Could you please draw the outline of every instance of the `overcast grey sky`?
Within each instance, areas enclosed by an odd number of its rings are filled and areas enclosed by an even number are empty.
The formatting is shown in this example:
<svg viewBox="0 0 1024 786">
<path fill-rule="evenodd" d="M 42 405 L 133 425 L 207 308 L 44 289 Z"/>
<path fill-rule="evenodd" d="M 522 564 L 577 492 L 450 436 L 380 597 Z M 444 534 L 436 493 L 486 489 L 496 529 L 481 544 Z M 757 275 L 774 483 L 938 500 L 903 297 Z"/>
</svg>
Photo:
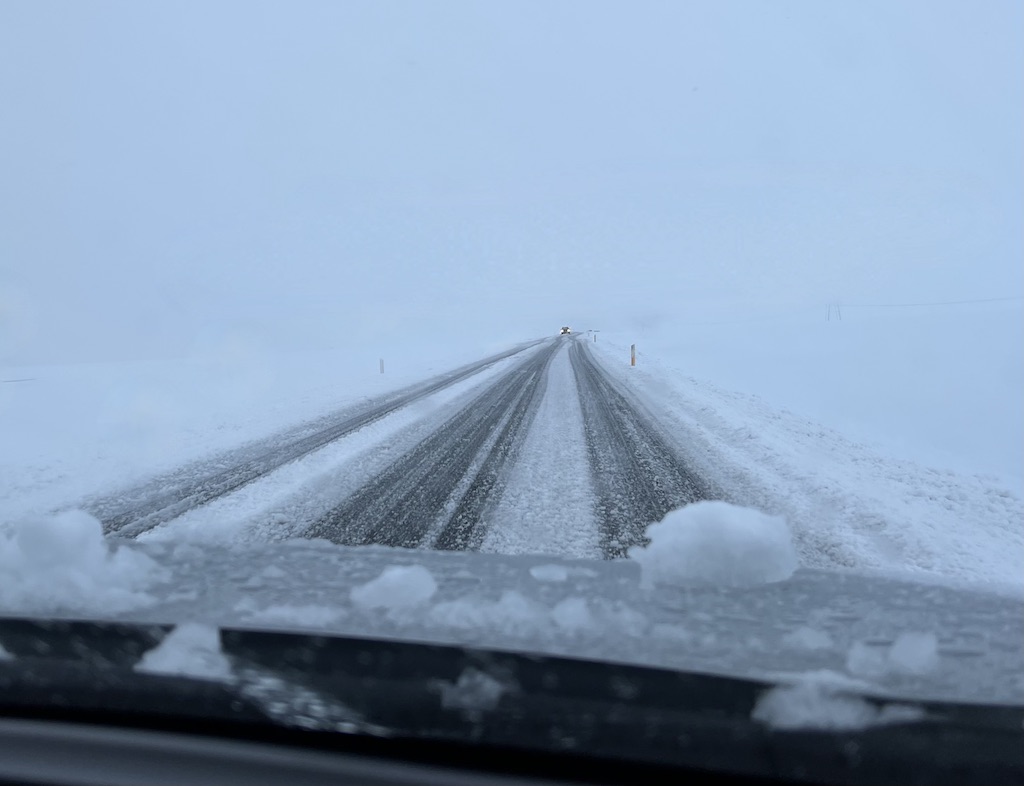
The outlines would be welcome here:
<svg viewBox="0 0 1024 786">
<path fill-rule="evenodd" d="M 1024 195 L 1024 4 L 1017 0 L 830 2 L 552 2 L 252 2 L 53 2 L 0 0 L 0 360 L 24 362 L 179 354 L 228 335 L 273 348 L 329 346 L 354 335 L 391 335 L 410 329 L 444 335 L 471 322 L 512 338 L 549 333 L 560 324 L 608 324 L 677 310 L 706 315 L 838 300 L 979 297 L 1022 293 Z"/>
</svg>

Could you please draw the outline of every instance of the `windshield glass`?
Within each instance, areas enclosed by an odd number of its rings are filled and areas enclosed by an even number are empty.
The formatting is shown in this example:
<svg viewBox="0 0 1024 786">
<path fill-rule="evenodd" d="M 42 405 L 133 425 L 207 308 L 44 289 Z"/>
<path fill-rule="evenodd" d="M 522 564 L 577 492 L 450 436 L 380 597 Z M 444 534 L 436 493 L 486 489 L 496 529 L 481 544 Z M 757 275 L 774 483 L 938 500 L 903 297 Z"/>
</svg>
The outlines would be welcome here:
<svg viewBox="0 0 1024 786">
<path fill-rule="evenodd" d="M 218 646 L 211 628 L 307 631 L 469 645 L 761 679 L 811 678 L 890 696 L 992 703 L 1024 703 L 1024 413 L 1024 156 L 1024 5 L 1016 2 L 293 2 L 97 2 L 0 2 L 0 616 L 178 624 L 183 652 Z M 190 672 L 216 680 L 225 663 L 199 657 Z"/>
</svg>

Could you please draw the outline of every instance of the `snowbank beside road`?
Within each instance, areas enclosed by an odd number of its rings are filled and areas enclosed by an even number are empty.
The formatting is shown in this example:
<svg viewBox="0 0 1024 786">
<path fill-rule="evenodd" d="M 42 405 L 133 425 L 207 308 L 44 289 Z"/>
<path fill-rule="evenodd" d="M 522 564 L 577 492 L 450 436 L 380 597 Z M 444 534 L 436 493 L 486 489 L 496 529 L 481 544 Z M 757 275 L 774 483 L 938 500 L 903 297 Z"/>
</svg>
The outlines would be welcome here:
<svg viewBox="0 0 1024 786">
<path fill-rule="evenodd" d="M 650 370 L 670 384 L 682 377 L 713 382 L 718 388 L 755 394 L 773 409 L 783 408 L 860 441 L 879 446 L 881 453 L 960 474 L 982 473 L 998 477 L 998 482 L 1019 496 L 1024 495 L 1024 410 L 1020 393 L 1024 385 L 1024 301 L 909 308 L 844 308 L 842 321 L 826 321 L 824 309 L 795 307 L 757 318 L 747 313 L 720 314 L 710 306 L 703 315 L 698 309 L 623 333 L 603 330 L 595 347 L 617 365 L 628 365 L 630 343 L 637 342 L 639 375 Z"/>
<path fill-rule="evenodd" d="M 666 436 L 693 469 L 715 482 L 730 502 L 786 517 L 802 566 L 903 573 L 1020 589 L 1024 581 L 1024 506 L 1020 497 L 994 476 L 960 474 L 885 455 L 880 448 L 853 439 L 815 421 L 771 405 L 757 396 L 731 391 L 687 375 L 673 365 L 673 356 L 658 359 L 645 352 L 636 368 L 628 366 L 628 347 L 603 333 L 600 342 L 592 345 L 603 365 L 629 394 L 641 401 L 655 415 Z M 682 368 L 684 358 L 674 358 Z"/>
</svg>

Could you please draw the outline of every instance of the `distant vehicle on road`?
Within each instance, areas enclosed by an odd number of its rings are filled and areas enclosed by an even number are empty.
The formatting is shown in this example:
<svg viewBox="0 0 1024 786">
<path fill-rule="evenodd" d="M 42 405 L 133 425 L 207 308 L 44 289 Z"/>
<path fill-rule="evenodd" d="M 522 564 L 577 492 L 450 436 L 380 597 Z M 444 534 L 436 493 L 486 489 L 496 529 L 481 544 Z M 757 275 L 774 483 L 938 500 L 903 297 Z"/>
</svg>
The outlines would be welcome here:
<svg viewBox="0 0 1024 786">
<path fill-rule="evenodd" d="M 560 332 L 561 335 L 568 335 L 572 332 L 569 326 L 562 326 Z"/>
</svg>

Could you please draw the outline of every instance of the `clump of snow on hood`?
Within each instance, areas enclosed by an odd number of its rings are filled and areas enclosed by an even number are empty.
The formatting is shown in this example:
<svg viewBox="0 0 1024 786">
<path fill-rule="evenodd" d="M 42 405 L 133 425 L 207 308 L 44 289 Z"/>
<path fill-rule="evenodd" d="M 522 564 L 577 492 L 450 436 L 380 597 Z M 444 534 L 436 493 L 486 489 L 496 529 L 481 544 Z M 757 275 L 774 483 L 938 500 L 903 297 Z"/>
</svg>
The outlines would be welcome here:
<svg viewBox="0 0 1024 786">
<path fill-rule="evenodd" d="M 155 674 L 187 676 L 200 679 L 226 681 L 232 679 L 230 663 L 222 651 L 218 629 L 209 625 L 197 623 L 182 623 L 177 626 L 154 648 L 146 652 L 135 667 L 136 671 Z"/>
<path fill-rule="evenodd" d="M 1 643 L 0 645 L 0 661 L 13 660 L 14 656 L 5 649 Z"/>
<path fill-rule="evenodd" d="M 904 674 L 912 674 L 923 675 L 935 671 L 939 664 L 938 641 L 936 634 L 929 632 L 907 632 L 899 635 L 891 647 L 888 654 L 888 660 L 894 670 Z"/>
<path fill-rule="evenodd" d="M 610 635 L 637 637 L 646 634 L 651 624 L 646 616 L 622 602 L 601 599 L 591 600 L 578 596 L 565 598 L 551 607 L 514 590 L 504 590 L 496 601 L 473 595 L 435 604 L 428 612 L 429 622 L 438 628 L 448 628 L 465 631 L 494 631 L 518 637 L 535 635 L 550 636 L 562 641 L 566 635 L 593 636 L 605 637 Z"/>
<path fill-rule="evenodd" d="M 655 623 L 651 629 L 651 634 L 652 638 L 671 641 L 688 644 L 694 641 L 695 635 L 682 625 L 671 623 Z"/>
<path fill-rule="evenodd" d="M 144 590 L 165 577 L 167 573 L 147 556 L 127 545 L 112 545 L 103 537 L 101 522 L 84 511 L 67 511 L 50 516 L 0 524 L 0 610 L 39 614 L 90 611 L 110 615 L 155 602 Z"/>
<path fill-rule="evenodd" d="M 261 606 L 251 598 L 247 597 L 235 605 L 234 610 L 243 614 L 246 623 L 253 623 L 292 630 L 302 628 L 330 628 L 348 615 L 344 609 L 325 605 L 307 604 L 273 604 Z"/>
<path fill-rule="evenodd" d="M 429 612 L 430 620 L 438 625 L 460 629 L 483 629 L 494 628 L 516 634 L 545 627 L 549 619 L 548 607 L 513 590 L 504 590 L 497 602 L 471 596 L 435 604 Z"/>
<path fill-rule="evenodd" d="M 482 711 L 489 711 L 497 707 L 502 695 L 512 689 L 501 681 L 473 667 L 469 667 L 463 670 L 456 682 L 439 681 L 435 684 L 441 695 L 441 704 L 443 708 Z"/>
<path fill-rule="evenodd" d="M 934 633 L 926 632 L 906 632 L 899 635 L 890 646 L 875 646 L 862 642 L 855 642 L 847 656 L 847 668 L 850 673 L 860 676 L 875 677 L 891 674 L 924 675 L 935 671 L 939 664 L 938 639 Z"/>
<path fill-rule="evenodd" d="M 863 677 L 877 677 L 885 675 L 889 670 L 887 662 L 887 648 L 873 646 L 859 641 L 854 643 L 847 654 L 846 667 L 851 674 Z"/>
<path fill-rule="evenodd" d="M 809 729 L 818 730 L 858 730 L 877 725 L 919 721 L 926 715 L 920 708 L 906 705 L 890 704 L 879 707 L 859 697 L 837 694 L 819 681 L 812 681 L 800 684 L 781 686 L 769 690 L 760 697 L 750 717 L 774 729 L 783 730 Z"/>
<path fill-rule="evenodd" d="M 563 582 L 567 580 L 569 575 L 569 571 L 566 567 L 555 564 L 546 564 L 530 568 L 530 574 L 535 580 L 543 582 Z"/>
<path fill-rule="evenodd" d="M 703 501 L 669 512 L 660 522 L 650 525 L 646 531 L 650 545 L 630 547 L 629 557 L 641 565 L 644 586 L 656 585 L 715 584 L 730 586 L 751 586 L 788 579 L 798 567 L 798 557 L 784 518 L 720 501 Z"/>
<path fill-rule="evenodd" d="M 264 587 L 288 578 L 288 574 L 282 569 L 275 565 L 270 565 L 249 577 L 243 586 L 253 589 Z"/>
<path fill-rule="evenodd" d="M 421 565 L 410 566 L 387 566 L 378 577 L 365 584 L 353 588 L 350 592 L 350 597 L 354 605 L 362 609 L 373 609 L 404 610 L 427 602 L 437 592 L 437 584 L 429 570 Z"/>
<path fill-rule="evenodd" d="M 551 618 L 558 627 L 568 632 L 582 631 L 594 628 L 596 624 L 594 617 L 586 600 L 581 597 L 570 597 L 559 602 L 551 609 Z"/>
<path fill-rule="evenodd" d="M 810 651 L 828 649 L 833 646 L 833 641 L 827 632 L 804 626 L 782 636 L 782 643 L 785 647 Z"/>
</svg>

